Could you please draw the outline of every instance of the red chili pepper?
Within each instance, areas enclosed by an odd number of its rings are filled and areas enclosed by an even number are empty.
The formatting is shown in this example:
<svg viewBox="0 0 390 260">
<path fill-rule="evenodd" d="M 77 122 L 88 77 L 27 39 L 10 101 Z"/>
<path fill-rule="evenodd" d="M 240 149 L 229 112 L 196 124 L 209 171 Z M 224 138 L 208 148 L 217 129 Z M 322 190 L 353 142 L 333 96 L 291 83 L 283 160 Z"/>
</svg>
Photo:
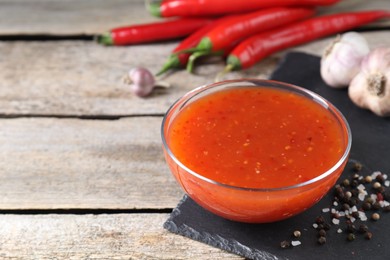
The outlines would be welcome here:
<svg viewBox="0 0 390 260">
<path fill-rule="evenodd" d="M 252 36 L 241 42 L 230 54 L 227 59 L 227 64 L 225 71 L 235 70 L 248 68 L 263 58 L 277 51 L 290 47 L 305 43 L 316 39 L 322 37 L 349 30 L 382 18 L 390 17 L 390 11 L 385 11 L 377 10 L 375 11 L 367 11 L 335 14 L 312 18 L 307 20 L 290 25 L 286 27 L 279 28 Z"/>
<path fill-rule="evenodd" d="M 109 32 L 98 37 L 98 42 L 107 45 L 121 45 L 136 44 L 157 41 L 180 38 L 189 35 L 198 29 L 206 25 L 213 20 L 209 18 L 180 18 L 161 22 L 156 22 L 143 24 L 139 24 L 125 27 L 121 27 L 113 29 Z"/>
<path fill-rule="evenodd" d="M 191 54 L 190 53 L 180 52 L 180 51 L 197 46 L 206 33 L 225 21 L 233 18 L 235 16 L 225 16 L 210 23 L 202 27 L 180 42 L 180 44 L 176 46 L 172 53 L 169 57 L 167 61 L 162 68 L 156 75 L 160 75 L 173 68 L 185 67 L 188 61 Z"/>
<path fill-rule="evenodd" d="M 218 52 L 223 53 L 223 50 L 227 49 L 230 45 L 254 34 L 293 22 L 299 20 L 305 19 L 311 16 L 315 13 L 313 9 L 303 8 L 290 8 L 278 7 L 276 8 L 270 8 L 242 15 L 237 15 L 233 18 L 226 21 L 215 27 L 204 36 L 196 47 L 192 49 L 188 49 L 188 51 L 194 52 L 193 56 L 199 56 L 198 52 L 202 52 L 204 56 L 208 52 Z M 192 71 L 193 64 L 191 61 L 187 66 L 187 71 Z"/>
<path fill-rule="evenodd" d="M 162 1 L 152 1 L 148 6 L 149 12 L 154 15 L 160 17 L 166 17 L 179 16 L 183 17 L 188 16 L 197 16 L 218 15 L 232 13 L 239 13 L 248 12 L 265 8 L 276 7 L 299 6 L 323 6 L 335 4 L 341 0 L 167 0 Z"/>
</svg>

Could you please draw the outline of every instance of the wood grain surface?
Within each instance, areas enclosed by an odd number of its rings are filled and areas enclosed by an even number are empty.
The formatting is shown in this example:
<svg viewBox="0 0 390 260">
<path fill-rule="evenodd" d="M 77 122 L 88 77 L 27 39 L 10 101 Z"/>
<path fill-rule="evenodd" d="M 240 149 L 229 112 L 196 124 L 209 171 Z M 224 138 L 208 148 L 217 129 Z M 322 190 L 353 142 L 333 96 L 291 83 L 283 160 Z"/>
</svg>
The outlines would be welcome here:
<svg viewBox="0 0 390 260">
<path fill-rule="evenodd" d="M 167 218 L 168 214 L 114 214 L 106 215 L 101 215 L 0 215 L 0 231 L 1 237 L 0 258 L 5 259 L 149 259 L 242 259 L 242 258 L 198 242 L 170 233 L 161 227 Z"/>
<path fill-rule="evenodd" d="M 0 42 L 0 115 L 16 115 L 116 116 L 163 114 L 174 101 L 188 91 L 196 87 L 213 82 L 217 74 L 223 70 L 224 64 L 220 58 L 207 59 L 197 66 L 194 75 L 182 69 L 166 75 L 161 79 L 172 85 L 167 89 L 161 88 L 156 90 L 151 97 L 139 98 L 130 93 L 129 86 L 124 83 L 123 78 L 131 68 L 140 66 L 145 67 L 156 73 L 164 62 L 176 43 L 155 44 L 120 47 L 103 47 L 93 42 L 83 41 L 18 42 Z M 229 79 L 246 77 L 267 78 L 286 51 L 284 51 L 267 58 L 257 64 L 253 67 L 243 71 L 230 73 L 223 78 Z M 287 51 L 297 50 L 313 54 L 320 55 L 325 47 L 335 37 L 330 37 L 292 48 Z M 390 43 L 389 31 L 363 32 L 371 47 Z"/>
<path fill-rule="evenodd" d="M 170 173 L 165 163 L 161 146 L 160 131 L 161 117 L 136 117 L 117 120 L 92 120 L 41 118 L 2 119 L 0 126 L 0 170 L 1 174 L 0 191 L 0 209 L 87 209 L 91 208 L 104 209 L 144 209 L 173 208 L 183 195 Z"/>
<path fill-rule="evenodd" d="M 217 249 L 167 232 L 162 226 L 171 210 L 184 195 L 165 166 L 161 145 L 160 126 L 163 114 L 175 100 L 191 89 L 214 81 L 216 75 L 223 70 L 224 62 L 219 56 L 201 60 L 193 75 L 181 69 L 160 78 L 172 86 L 167 89 L 156 89 L 149 98 L 139 98 L 132 95 L 122 79 L 132 67 L 143 66 L 156 73 L 178 41 L 119 47 L 104 47 L 92 41 L 92 37 L 118 26 L 161 20 L 148 14 L 143 0 L 35 0 L 0 0 L 0 238 L 0 259 L 242 259 Z M 255 78 L 268 78 L 282 57 L 289 51 L 299 51 L 320 55 L 333 36 L 276 53 L 247 70 L 226 74 L 223 79 L 250 77 Z M 369 9 L 390 9 L 390 1 L 345 0 L 332 7 L 319 9 L 320 14 Z M 389 20 L 369 25 L 380 30 L 363 32 L 372 47 L 390 45 Z"/>
</svg>

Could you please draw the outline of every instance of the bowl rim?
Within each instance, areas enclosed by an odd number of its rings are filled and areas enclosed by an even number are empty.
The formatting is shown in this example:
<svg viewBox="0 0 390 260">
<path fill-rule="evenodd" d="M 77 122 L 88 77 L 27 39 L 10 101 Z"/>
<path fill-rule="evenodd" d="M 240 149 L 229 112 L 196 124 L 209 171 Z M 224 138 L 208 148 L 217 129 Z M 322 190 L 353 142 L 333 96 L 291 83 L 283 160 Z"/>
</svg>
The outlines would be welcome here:
<svg viewBox="0 0 390 260">
<path fill-rule="evenodd" d="M 212 184 L 231 189 L 246 191 L 267 192 L 289 190 L 306 186 L 313 184 L 329 176 L 338 169 L 341 165 L 345 163 L 348 159 L 352 144 L 352 133 L 348 122 L 345 117 L 338 108 L 334 106 L 331 102 L 314 92 L 305 88 L 281 81 L 264 79 L 244 78 L 239 79 L 225 80 L 200 86 L 188 92 L 174 102 L 165 113 L 161 125 L 160 132 L 162 140 L 163 148 L 172 160 L 181 168 L 195 177 Z M 272 188 L 251 188 L 231 185 L 219 182 L 204 176 L 190 169 L 177 158 L 170 149 L 165 137 L 165 128 L 169 114 L 180 106 L 179 108 L 184 106 L 192 98 L 201 93 L 211 88 L 226 84 L 238 83 L 242 83 L 244 82 L 258 84 L 265 83 L 275 85 L 283 85 L 283 87 L 291 88 L 293 93 L 299 93 L 304 94 L 306 98 L 311 97 L 313 101 L 318 103 L 332 113 L 346 133 L 347 141 L 344 153 L 340 158 L 333 166 L 323 173 L 307 181 L 292 185 Z"/>
</svg>

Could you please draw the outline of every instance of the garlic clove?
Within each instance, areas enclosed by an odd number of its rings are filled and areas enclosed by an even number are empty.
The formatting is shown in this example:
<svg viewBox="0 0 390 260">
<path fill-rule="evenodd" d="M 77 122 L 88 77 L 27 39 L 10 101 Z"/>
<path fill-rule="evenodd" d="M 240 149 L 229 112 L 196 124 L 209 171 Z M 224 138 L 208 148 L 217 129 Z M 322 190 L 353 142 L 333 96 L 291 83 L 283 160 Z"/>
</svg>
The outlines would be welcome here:
<svg viewBox="0 0 390 260">
<path fill-rule="evenodd" d="M 363 60 L 361 64 L 361 70 L 352 80 L 348 90 L 348 94 L 351 100 L 359 107 L 371 110 L 374 113 L 379 116 L 385 117 L 390 116 L 390 47 L 384 48 L 378 48 L 369 53 Z"/>
<path fill-rule="evenodd" d="M 354 32 L 349 32 L 338 37 L 329 45 L 327 47 L 321 59 L 321 75 L 326 84 L 335 88 L 342 88 L 348 86 L 354 76 L 358 73 L 363 57 L 369 53 L 369 47 L 365 38 L 358 33 Z"/>
<path fill-rule="evenodd" d="M 151 94 L 155 86 L 155 79 L 152 73 L 148 70 L 146 68 L 138 67 L 139 68 L 134 68 L 129 71 L 128 76 L 128 83 L 130 83 L 130 90 L 136 95 L 140 97 L 145 97 Z"/>
</svg>

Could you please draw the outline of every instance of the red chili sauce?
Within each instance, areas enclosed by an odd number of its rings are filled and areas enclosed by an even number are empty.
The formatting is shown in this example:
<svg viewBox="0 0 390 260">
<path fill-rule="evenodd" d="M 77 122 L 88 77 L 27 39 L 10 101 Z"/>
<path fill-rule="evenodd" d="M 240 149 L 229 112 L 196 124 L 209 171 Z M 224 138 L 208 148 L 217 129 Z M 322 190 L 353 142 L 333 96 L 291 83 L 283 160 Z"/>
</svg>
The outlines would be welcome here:
<svg viewBox="0 0 390 260">
<path fill-rule="evenodd" d="M 167 138 L 169 146 L 179 161 L 193 171 L 207 178 L 217 182 L 238 187 L 255 188 L 273 188 L 289 186 L 301 183 L 320 175 L 331 168 L 343 155 L 345 144 L 344 135 L 335 117 L 322 106 L 305 97 L 286 91 L 263 87 L 239 87 L 225 90 L 210 94 L 187 105 L 177 116 L 172 123 Z"/>
</svg>

